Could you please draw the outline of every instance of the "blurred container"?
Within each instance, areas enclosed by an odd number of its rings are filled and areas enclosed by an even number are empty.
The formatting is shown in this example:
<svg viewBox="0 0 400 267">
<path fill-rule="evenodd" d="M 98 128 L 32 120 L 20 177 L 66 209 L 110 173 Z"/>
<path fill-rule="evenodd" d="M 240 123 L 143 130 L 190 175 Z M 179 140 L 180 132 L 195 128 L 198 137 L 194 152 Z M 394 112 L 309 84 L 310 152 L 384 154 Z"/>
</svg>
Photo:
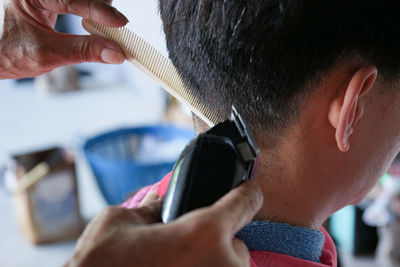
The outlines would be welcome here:
<svg viewBox="0 0 400 267">
<path fill-rule="evenodd" d="M 11 189 L 13 193 L 16 215 L 18 223 L 24 235 L 34 244 L 39 244 L 60 241 L 66 239 L 79 237 L 84 225 L 80 214 L 74 160 L 71 154 L 60 148 L 54 148 L 48 150 L 37 152 L 18 155 L 12 157 L 9 162 L 7 172 L 10 180 L 14 180 L 14 185 Z"/>
<path fill-rule="evenodd" d="M 122 129 L 106 133 L 88 140 L 83 147 L 84 153 L 92 169 L 98 185 L 106 201 L 112 205 L 120 204 L 136 190 L 144 186 L 152 184 L 158 181 L 170 171 L 171 171 L 176 160 L 180 153 L 188 142 L 195 136 L 194 131 L 187 128 L 183 128 L 171 125 L 155 126 Z"/>
</svg>

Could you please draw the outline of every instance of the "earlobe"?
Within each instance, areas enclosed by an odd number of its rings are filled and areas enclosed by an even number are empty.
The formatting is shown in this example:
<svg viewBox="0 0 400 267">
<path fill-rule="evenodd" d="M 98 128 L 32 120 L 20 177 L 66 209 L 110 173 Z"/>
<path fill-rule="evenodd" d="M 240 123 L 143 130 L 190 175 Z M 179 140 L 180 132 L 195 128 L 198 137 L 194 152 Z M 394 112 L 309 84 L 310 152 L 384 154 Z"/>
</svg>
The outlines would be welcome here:
<svg viewBox="0 0 400 267">
<path fill-rule="evenodd" d="M 362 97 L 368 93 L 373 86 L 375 82 L 377 74 L 377 69 L 373 66 L 367 66 L 359 69 L 354 73 L 347 85 L 339 95 L 340 96 L 334 98 L 331 102 L 328 113 L 328 119 L 330 123 L 335 129 L 335 140 L 340 151 L 345 152 L 350 149 L 350 137 L 354 132 L 356 124 L 362 117 L 364 110 L 364 104 L 360 101 Z"/>
<path fill-rule="evenodd" d="M 328 113 L 328 119 L 333 128 L 337 129 L 339 121 L 340 113 L 342 106 L 343 102 L 343 98 L 341 97 L 337 97 L 331 102 L 330 107 Z"/>
</svg>

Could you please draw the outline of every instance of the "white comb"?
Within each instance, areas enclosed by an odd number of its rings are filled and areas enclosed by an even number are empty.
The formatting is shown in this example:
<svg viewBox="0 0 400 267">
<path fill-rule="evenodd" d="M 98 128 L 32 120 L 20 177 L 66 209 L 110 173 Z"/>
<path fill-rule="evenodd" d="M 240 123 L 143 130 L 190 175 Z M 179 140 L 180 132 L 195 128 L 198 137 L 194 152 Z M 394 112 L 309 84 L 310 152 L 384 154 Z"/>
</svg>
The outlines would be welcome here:
<svg viewBox="0 0 400 267">
<path fill-rule="evenodd" d="M 133 32 L 124 27 L 117 28 L 104 26 L 94 21 L 85 18 L 82 22 L 83 27 L 92 34 L 104 37 L 117 43 L 124 51 L 130 62 L 147 75 L 170 94 L 181 102 L 186 103 L 195 114 L 211 127 L 219 122 L 223 121 L 223 117 L 213 113 L 201 103 L 188 87 L 183 82 L 177 70 L 170 60 L 165 57 L 149 44 Z"/>
</svg>

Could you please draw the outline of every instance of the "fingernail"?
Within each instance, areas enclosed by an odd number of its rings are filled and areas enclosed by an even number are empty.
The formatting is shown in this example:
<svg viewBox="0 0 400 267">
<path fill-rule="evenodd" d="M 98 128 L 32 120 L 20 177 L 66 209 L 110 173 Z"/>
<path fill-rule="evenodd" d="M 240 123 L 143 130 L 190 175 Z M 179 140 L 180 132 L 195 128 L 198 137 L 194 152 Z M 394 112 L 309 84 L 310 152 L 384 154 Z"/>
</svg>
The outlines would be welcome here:
<svg viewBox="0 0 400 267">
<path fill-rule="evenodd" d="M 111 64 L 122 64 L 124 60 L 124 57 L 121 52 L 118 51 L 113 49 L 107 48 L 106 48 L 102 50 L 101 55 L 100 55 L 102 60 L 106 63 Z"/>
<path fill-rule="evenodd" d="M 140 206 L 144 206 L 150 204 L 150 203 L 158 200 L 160 196 L 159 196 L 157 192 L 152 192 L 148 194 L 142 201 L 140 205 Z"/>
<path fill-rule="evenodd" d="M 126 17 L 125 15 L 124 15 L 116 9 L 114 9 L 114 13 L 118 18 L 126 23 L 130 22 L 129 21 Z"/>
<path fill-rule="evenodd" d="M 156 192 L 152 192 L 150 193 L 146 196 L 144 200 L 150 201 L 154 201 L 158 199 L 159 197 L 158 193 Z"/>
</svg>

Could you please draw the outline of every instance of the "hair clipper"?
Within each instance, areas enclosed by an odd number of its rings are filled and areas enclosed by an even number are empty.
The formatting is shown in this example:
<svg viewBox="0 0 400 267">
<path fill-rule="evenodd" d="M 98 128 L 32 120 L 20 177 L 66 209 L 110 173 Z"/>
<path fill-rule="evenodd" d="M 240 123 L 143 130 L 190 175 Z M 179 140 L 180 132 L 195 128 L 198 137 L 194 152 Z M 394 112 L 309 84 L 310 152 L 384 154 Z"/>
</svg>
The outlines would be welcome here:
<svg viewBox="0 0 400 267">
<path fill-rule="evenodd" d="M 228 192 L 245 181 L 254 177 L 256 172 L 259 154 L 259 150 L 245 123 L 234 107 L 232 107 L 231 118 L 223 122 L 218 124 L 206 132 L 199 135 L 188 144 L 183 151 L 175 164 L 162 209 L 162 221 L 165 223 L 169 222 L 189 211 L 206 206 L 211 205 Z"/>
</svg>

